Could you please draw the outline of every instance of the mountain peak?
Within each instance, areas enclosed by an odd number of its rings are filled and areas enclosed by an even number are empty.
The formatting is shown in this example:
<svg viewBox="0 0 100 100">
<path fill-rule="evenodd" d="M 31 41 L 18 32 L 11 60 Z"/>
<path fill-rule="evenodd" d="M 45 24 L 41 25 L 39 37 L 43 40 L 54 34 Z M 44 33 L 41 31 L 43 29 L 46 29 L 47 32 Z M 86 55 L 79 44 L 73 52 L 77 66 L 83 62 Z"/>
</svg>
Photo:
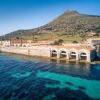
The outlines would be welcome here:
<svg viewBox="0 0 100 100">
<path fill-rule="evenodd" d="M 64 14 L 71 15 L 80 15 L 80 13 L 78 11 L 74 10 L 68 10 L 64 12 Z"/>
</svg>

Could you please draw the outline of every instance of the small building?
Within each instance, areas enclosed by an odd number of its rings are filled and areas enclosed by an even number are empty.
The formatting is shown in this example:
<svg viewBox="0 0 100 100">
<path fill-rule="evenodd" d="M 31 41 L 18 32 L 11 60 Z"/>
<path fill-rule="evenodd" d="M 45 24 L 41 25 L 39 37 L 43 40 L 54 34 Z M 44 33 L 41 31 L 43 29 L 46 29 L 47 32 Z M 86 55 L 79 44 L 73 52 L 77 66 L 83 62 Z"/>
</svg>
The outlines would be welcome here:
<svg viewBox="0 0 100 100">
<path fill-rule="evenodd" d="M 10 41 L 8 40 L 4 41 L 0 41 L 0 45 L 4 47 L 6 47 L 10 46 Z"/>
<path fill-rule="evenodd" d="M 89 44 L 94 45 L 100 45 L 100 38 L 90 38 L 89 40 L 88 38 L 86 42 Z"/>
<path fill-rule="evenodd" d="M 49 45 L 53 43 L 53 41 L 35 41 L 37 42 L 32 41 L 31 44 L 32 46 L 37 45 Z"/>
<path fill-rule="evenodd" d="M 31 46 L 30 42 L 31 43 L 32 42 L 27 40 L 21 39 L 12 39 L 11 42 L 11 46 L 21 47 L 19 46 L 26 47 Z"/>
<path fill-rule="evenodd" d="M 12 39 L 11 42 L 11 46 L 18 46 L 27 47 L 39 45 L 51 45 L 49 44 L 53 41 L 39 41 L 27 40 L 21 39 L 23 40 L 19 39 Z"/>
</svg>

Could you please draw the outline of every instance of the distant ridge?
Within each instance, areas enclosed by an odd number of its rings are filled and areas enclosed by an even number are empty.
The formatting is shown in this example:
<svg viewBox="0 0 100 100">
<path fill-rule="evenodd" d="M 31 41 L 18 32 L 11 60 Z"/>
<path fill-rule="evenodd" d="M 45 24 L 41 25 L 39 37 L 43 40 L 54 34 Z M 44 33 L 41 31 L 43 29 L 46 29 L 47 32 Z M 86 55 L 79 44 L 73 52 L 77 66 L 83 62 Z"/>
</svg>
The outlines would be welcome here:
<svg viewBox="0 0 100 100">
<path fill-rule="evenodd" d="M 91 31 L 91 30 L 96 32 L 99 33 L 100 33 L 100 16 L 94 15 L 92 15 L 82 14 L 74 10 L 72 11 L 67 11 L 63 13 L 63 14 L 59 16 L 51 22 L 47 24 L 37 28 L 28 30 L 21 30 L 15 31 L 5 35 L 6 38 L 10 37 L 8 36 L 14 37 L 18 36 L 20 32 L 21 35 L 28 36 L 34 34 L 34 33 L 36 34 L 40 33 L 39 34 L 45 33 L 49 34 L 50 33 L 54 34 L 58 32 L 60 33 L 69 34 L 78 34 L 82 33 L 80 34 L 84 33 L 85 34 L 87 32 Z"/>
</svg>

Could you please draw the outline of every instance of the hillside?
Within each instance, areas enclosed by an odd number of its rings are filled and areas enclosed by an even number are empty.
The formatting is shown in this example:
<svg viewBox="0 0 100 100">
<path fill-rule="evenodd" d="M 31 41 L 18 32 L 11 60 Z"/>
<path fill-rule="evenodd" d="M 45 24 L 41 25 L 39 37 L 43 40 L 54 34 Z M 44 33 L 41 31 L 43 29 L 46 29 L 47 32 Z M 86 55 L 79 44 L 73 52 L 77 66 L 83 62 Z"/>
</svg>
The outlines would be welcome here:
<svg viewBox="0 0 100 100">
<path fill-rule="evenodd" d="M 100 28 L 100 16 L 96 16 L 90 15 L 81 14 L 75 11 L 71 11 L 73 12 L 66 12 L 62 15 L 60 16 L 56 19 L 50 23 L 44 26 L 46 28 L 44 29 L 50 30 L 56 32 L 54 31 L 58 32 L 73 33 L 77 33 L 86 32 L 92 30 L 97 30 L 95 29 Z"/>
<path fill-rule="evenodd" d="M 66 35 L 69 34 L 73 35 L 80 34 L 85 34 L 87 32 L 91 31 L 91 30 L 96 32 L 99 33 L 100 33 L 100 16 L 88 15 L 84 14 L 80 14 L 80 13 L 76 11 L 72 11 L 68 12 L 68 11 L 64 13 L 60 16 L 51 22 L 45 25 L 38 28 L 27 30 L 20 30 L 13 32 L 10 33 L 5 35 L 6 38 L 13 37 L 17 37 L 22 35 L 24 37 L 30 37 L 34 34 L 35 34 L 40 37 L 43 36 L 40 34 L 44 34 L 48 35 L 52 34 L 53 35 L 57 33 L 58 34 L 62 34 Z"/>
</svg>

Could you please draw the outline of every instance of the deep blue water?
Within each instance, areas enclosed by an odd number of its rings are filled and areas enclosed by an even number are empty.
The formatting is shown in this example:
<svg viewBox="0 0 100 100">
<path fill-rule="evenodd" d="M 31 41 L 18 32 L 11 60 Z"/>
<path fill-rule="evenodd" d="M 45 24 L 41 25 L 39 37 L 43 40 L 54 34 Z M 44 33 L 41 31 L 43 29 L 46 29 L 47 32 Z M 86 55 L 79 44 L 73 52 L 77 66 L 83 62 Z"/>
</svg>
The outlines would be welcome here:
<svg viewBox="0 0 100 100">
<path fill-rule="evenodd" d="M 100 100 L 100 64 L 92 64 L 94 65 L 89 64 L 70 62 L 72 63 L 65 63 L 63 64 L 59 63 L 59 64 L 54 62 L 48 61 L 44 59 L 35 58 L 23 56 L 1 53 L 0 56 L 0 100 Z"/>
</svg>

